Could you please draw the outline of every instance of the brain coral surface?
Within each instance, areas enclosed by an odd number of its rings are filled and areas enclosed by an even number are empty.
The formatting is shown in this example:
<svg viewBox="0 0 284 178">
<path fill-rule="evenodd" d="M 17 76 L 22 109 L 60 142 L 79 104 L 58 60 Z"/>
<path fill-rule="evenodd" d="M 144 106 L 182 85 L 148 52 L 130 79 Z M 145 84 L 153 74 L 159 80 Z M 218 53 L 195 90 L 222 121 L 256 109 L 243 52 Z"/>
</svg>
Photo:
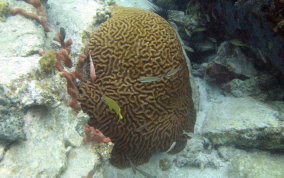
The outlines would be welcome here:
<svg viewBox="0 0 284 178">
<path fill-rule="evenodd" d="M 154 152 L 162 152 L 167 151 L 175 142 L 175 145 L 169 153 L 175 153 L 180 151 L 186 146 L 186 137 L 182 134 L 184 130 L 192 132 L 195 122 L 195 113 L 191 96 L 191 90 L 187 66 L 177 37 L 174 31 L 168 23 L 162 18 L 154 13 L 133 8 L 116 6 L 111 8 L 112 15 L 108 20 L 100 25 L 94 32 L 90 40 L 88 49 L 94 63 L 97 76 L 97 78 L 94 84 L 87 76 L 79 85 L 79 90 L 80 94 L 79 98 L 82 108 L 91 118 L 89 122 L 90 125 L 101 130 L 106 137 L 110 137 L 114 145 L 111 156 L 110 162 L 117 167 L 122 168 L 129 167 L 129 159 L 136 165 L 144 163 L 148 161 Z M 120 107 L 123 118 L 119 120 L 119 115 L 110 109 L 106 103 L 102 101 L 103 95 L 112 98 Z"/>
</svg>

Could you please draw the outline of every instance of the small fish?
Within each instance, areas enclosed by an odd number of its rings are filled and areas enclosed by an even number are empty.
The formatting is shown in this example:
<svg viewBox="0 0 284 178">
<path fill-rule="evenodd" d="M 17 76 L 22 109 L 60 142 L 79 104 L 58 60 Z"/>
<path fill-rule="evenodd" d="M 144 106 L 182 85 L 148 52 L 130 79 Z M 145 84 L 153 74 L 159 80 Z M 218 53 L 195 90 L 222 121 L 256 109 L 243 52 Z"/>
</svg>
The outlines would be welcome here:
<svg viewBox="0 0 284 178">
<path fill-rule="evenodd" d="M 136 170 L 145 177 L 148 178 L 157 178 L 157 176 L 153 176 L 150 174 L 142 170 L 137 168 L 136 166 L 135 168 Z"/>
<path fill-rule="evenodd" d="M 170 77 L 174 75 L 181 70 L 181 66 L 179 65 L 178 67 L 171 70 L 166 74 L 166 77 Z"/>
<path fill-rule="evenodd" d="M 191 35 L 191 33 L 188 29 L 184 28 L 186 34 L 190 37 Z"/>
<path fill-rule="evenodd" d="M 163 77 L 154 76 L 150 77 L 141 77 L 137 80 L 143 83 L 153 82 L 158 81 L 163 79 Z"/>
<path fill-rule="evenodd" d="M 203 140 L 204 140 L 204 137 L 200 135 L 192 133 L 193 132 L 189 132 L 183 131 L 183 135 L 184 134 L 192 138 Z"/>
<path fill-rule="evenodd" d="M 257 53 L 258 53 L 260 58 L 261 58 L 264 63 L 267 63 L 267 61 L 263 53 L 260 49 L 257 49 Z"/>
<path fill-rule="evenodd" d="M 168 153 L 175 147 L 176 143 L 177 142 L 173 142 L 169 149 L 165 152 Z"/>
<path fill-rule="evenodd" d="M 202 32 L 206 30 L 206 28 L 204 27 L 198 27 L 194 29 L 193 28 L 192 32 Z"/>
<path fill-rule="evenodd" d="M 217 43 L 217 40 L 215 38 L 209 37 L 207 38 L 214 43 Z"/>
<path fill-rule="evenodd" d="M 187 136 L 195 139 L 200 140 L 203 142 L 203 146 L 209 148 L 211 147 L 212 149 L 212 143 L 205 137 L 201 135 L 192 133 L 193 132 L 189 132 L 183 131 L 183 134 Z"/>
<path fill-rule="evenodd" d="M 145 129 L 147 129 L 147 127 L 151 125 L 152 123 L 153 125 L 154 120 L 150 121 L 146 121 L 148 122 L 144 123 L 137 128 L 136 127 L 135 131 L 139 132 Z"/>
<path fill-rule="evenodd" d="M 136 129 L 134 130 L 138 132 L 139 132 L 147 128 L 150 122 L 148 123 L 146 123 L 140 126 Z"/>
<path fill-rule="evenodd" d="M 136 170 L 137 171 L 147 178 L 157 178 L 157 176 L 153 176 L 146 172 L 141 170 L 142 169 L 138 169 L 132 162 L 128 156 L 126 156 L 126 158 L 129 162 L 132 169 L 134 173 L 135 174 L 136 174 Z"/>
<path fill-rule="evenodd" d="M 249 47 L 249 45 L 237 39 L 234 39 L 230 40 L 230 43 L 235 46 L 248 47 Z"/>
<path fill-rule="evenodd" d="M 215 49 L 215 44 L 209 41 L 204 41 L 206 42 L 197 43 L 195 44 L 195 48 L 199 51 L 205 52 L 206 51 L 210 51 Z"/>
<path fill-rule="evenodd" d="M 66 35 L 65 29 L 62 27 L 60 27 L 60 32 L 61 40 L 64 42 Z"/>
<path fill-rule="evenodd" d="M 207 22 L 210 22 L 211 20 L 208 14 L 205 14 L 205 15 Z"/>
<path fill-rule="evenodd" d="M 194 52 L 194 49 L 188 46 L 184 45 L 183 44 L 183 48 L 187 51 L 192 52 Z"/>
<path fill-rule="evenodd" d="M 270 41 L 268 43 L 268 48 L 270 51 L 273 47 L 273 43 L 274 42 Z"/>
<path fill-rule="evenodd" d="M 96 78 L 97 78 L 96 74 L 95 69 L 92 58 L 91 59 L 91 54 L 89 54 L 90 66 L 90 77 L 92 82 L 95 83 Z"/>
<path fill-rule="evenodd" d="M 134 174 L 136 174 L 136 168 L 134 164 L 132 162 L 128 156 L 126 156 L 127 161 L 128 160 Z"/>
<path fill-rule="evenodd" d="M 101 96 L 103 97 L 101 98 L 103 102 L 107 104 L 110 110 L 113 110 L 119 117 L 119 119 L 123 119 L 123 117 L 121 113 L 121 109 L 116 101 L 115 101 L 109 97 L 105 96 Z"/>
<path fill-rule="evenodd" d="M 214 11 L 213 10 L 211 14 L 213 18 L 213 19 L 217 20 L 218 19 Z"/>
<path fill-rule="evenodd" d="M 90 171 L 89 172 L 87 176 L 82 176 L 82 178 L 92 178 L 94 176 L 95 172 L 95 170 L 93 169 Z"/>
</svg>

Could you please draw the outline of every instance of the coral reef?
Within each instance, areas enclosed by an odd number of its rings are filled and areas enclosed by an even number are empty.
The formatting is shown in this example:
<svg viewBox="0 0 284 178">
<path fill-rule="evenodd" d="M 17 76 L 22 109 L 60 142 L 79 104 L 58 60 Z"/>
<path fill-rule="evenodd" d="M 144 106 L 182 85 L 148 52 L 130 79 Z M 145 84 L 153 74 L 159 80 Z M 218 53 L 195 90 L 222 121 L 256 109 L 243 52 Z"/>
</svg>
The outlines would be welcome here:
<svg viewBox="0 0 284 178">
<path fill-rule="evenodd" d="M 104 136 L 102 132 L 98 129 L 94 129 L 96 128 L 89 126 L 88 123 L 85 127 L 85 136 L 84 140 L 87 144 L 87 142 L 95 141 L 105 143 L 111 142 L 110 138 Z"/>
<path fill-rule="evenodd" d="M 133 149 L 140 147 L 148 152 L 160 147 L 159 152 L 173 148 L 172 152 L 178 151 L 175 144 L 180 148 L 179 141 L 174 138 L 171 124 L 179 124 L 184 115 L 179 113 L 184 111 L 179 97 L 185 96 L 181 93 L 174 100 L 167 87 L 176 92 L 183 87 L 185 68 L 178 65 L 183 59 L 168 58 L 168 54 L 179 45 L 172 46 L 166 42 L 175 40 L 171 32 L 156 29 L 164 24 L 157 20 L 154 26 L 151 22 L 157 18 L 136 21 L 124 20 L 135 25 L 143 24 L 134 32 L 124 23 L 112 24 L 116 30 L 109 40 L 108 29 L 103 23 L 105 33 L 100 39 L 89 33 L 109 16 L 107 5 L 108 0 L 95 1 L 83 0 L 66 1 L 62 0 L 41 0 L 46 4 L 51 32 L 53 27 L 64 27 L 68 35 L 61 28 L 59 33 L 54 39 L 59 45 L 54 44 L 51 38 L 51 33 L 45 33 L 39 23 L 19 15 L 7 18 L 1 27 L 0 83 L 7 84 L 11 90 L 7 94 L 0 89 L 0 177 L 27 177 L 34 175 L 41 177 L 142 177 L 139 173 L 133 174 L 133 169 L 120 170 L 110 165 L 108 160 L 114 161 L 118 148 L 122 155 L 135 161 Z M 187 8 L 187 12 L 170 10 L 176 15 L 174 19 L 180 36 L 186 42 L 180 44 L 185 47 L 189 45 L 193 50 L 186 48 L 187 52 L 196 56 L 204 65 L 194 64 L 201 74 L 193 79 L 199 92 L 198 118 L 195 127 L 195 134 L 201 134 L 203 126 L 207 126 L 206 135 L 212 143 L 194 138 L 188 140 L 185 148 L 177 154 L 155 153 L 147 164 L 139 165 L 139 169 L 156 177 L 241 177 L 283 177 L 283 156 L 275 154 L 266 154 L 260 158 L 258 153 L 263 154 L 259 149 L 267 149 L 271 151 L 283 151 L 283 125 L 284 117 L 283 87 L 279 87 L 279 80 L 268 71 L 263 72 L 259 66 L 269 66 L 270 52 L 277 53 L 283 43 L 269 37 L 272 33 L 279 38 L 281 13 L 277 10 L 279 6 L 267 10 L 275 13 L 278 21 L 258 25 L 254 20 L 265 17 L 265 8 L 262 4 L 268 0 L 238 0 L 238 5 L 231 1 L 212 0 L 198 1 L 201 5 L 192 0 L 188 7 L 179 0 L 175 0 L 175 5 L 182 4 L 177 10 Z M 80 106 L 77 101 L 89 87 L 88 97 L 95 99 L 85 105 L 85 110 L 92 110 L 90 125 L 85 126 L 89 119 L 88 115 L 64 105 L 69 98 L 66 91 L 66 82 L 68 94 L 73 98 L 70 106 Z M 46 7 L 37 0 L 7 0 L 11 8 L 19 7 L 38 15 L 41 7 Z M 233 146 L 244 148 L 242 155 L 233 153 L 227 155 L 219 148 Z M 89 42 L 90 38 L 97 43 L 88 45 L 76 66 L 71 65 L 76 60 L 74 56 L 82 51 L 82 43 Z M 239 100 L 231 100 L 228 95 L 236 97 L 252 97 L 268 103 L 264 106 L 262 102 L 252 101 L 246 104 Z M 126 4 L 142 8 L 146 7 L 145 0 L 122 0 Z M 179 118 L 162 118 L 164 113 L 170 116 L 174 105 Z M 113 107 L 102 101 L 105 95 L 113 99 Z M 128 38 L 129 33 L 134 35 L 130 39 L 138 43 L 119 43 Z M 162 36 L 164 41 L 156 43 L 153 33 Z M 54 48 L 56 50 L 46 51 L 42 58 L 37 55 L 38 51 Z M 232 39 L 238 39 L 245 44 L 233 45 Z M 162 147 L 163 143 L 162 136 L 172 142 Z M 262 37 L 263 30 L 271 30 L 271 34 Z M 261 40 L 253 42 L 250 33 Z M 247 34 L 241 29 L 250 24 Z M 20 142 L 3 146 L 1 142 L 8 143 L 16 141 Z M 112 146 L 115 141 L 116 147 L 111 158 Z M 111 47 L 103 51 L 104 44 Z M 118 44 L 119 48 L 112 48 L 112 44 Z M 160 102 L 158 107 L 154 106 L 155 101 Z M 213 2 L 224 2 L 216 6 Z M 151 34 L 145 36 L 144 29 Z M 129 66 L 125 62 L 129 56 Z M 54 70 L 55 65 L 60 72 Z M 153 117 L 148 116 L 154 111 Z M 116 18 L 121 15 L 112 15 Z M 208 68 L 202 69 L 206 64 Z M 193 127 L 194 122 L 189 121 Z M 166 105 L 168 110 L 163 110 Z M 181 55 L 171 54 L 177 57 Z"/>
<path fill-rule="evenodd" d="M 213 59 L 207 64 L 205 64 L 205 63 L 201 66 L 205 68 L 205 79 L 217 83 L 225 83 L 230 81 L 234 79 L 239 79 L 244 80 L 254 76 L 258 73 L 257 72 L 253 66 L 252 63 L 249 62 L 246 57 L 239 48 L 234 48 L 231 44 L 227 42 L 223 42 L 219 47 L 217 52 L 217 56 Z"/>
<path fill-rule="evenodd" d="M 215 146 L 226 145 L 233 145 L 237 147 L 244 148 L 254 148 L 273 151 L 283 151 L 284 146 L 283 129 L 283 112 L 278 112 L 277 110 L 266 104 L 258 101 L 251 98 L 227 98 L 226 101 L 214 103 L 211 109 L 207 110 L 208 114 L 203 125 L 202 130 L 203 135 L 207 137 Z"/>
<path fill-rule="evenodd" d="M 190 82 L 186 62 L 183 55 L 181 46 L 175 32 L 172 28 L 164 19 L 153 13 L 133 8 L 115 7 L 111 8 L 112 16 L 105 22 L 100 25 L 94 32 L 86 52 L 90 54 L 90 62 L 86 70 L 93 63 L 96 70 L 97 78 L 95 82 L 93 82 L 89 73 L 85 76 L 79 86 L 79 100 L 82 108 L 91 118 L 88 124 L 102 131 L 104 135 L 110 138 L 114 144 L 111 156 L 110 162 L 114 165 L 120 168 L 130 167 L 128 158 L 136 165 L 147 162 L 154 152 L 162 152 L 167 151 L 174 142 L 176 144 L 169 153 L 175 153 L 181 151 L 186 144 L 187 139 L 183 132 L 184 130 L 192 132 L 195 122 L 195 112 L 191 96 Z M 112 98 L 116 105 L 114 107 L 120 107 L 122 116 L 119 121 L 116 113 L 109 110 L 107 104 L 101 99 L 105 96 Z"/>
<path fill-rule="evenodd" d="M 273 76 L 269 74 L 264 74 L 260 75 L 257 75 L 246 80 L 236 79 L 233 80 L 229 82 L 222 86 L 223 89 L 225 93 L 231 95 L 235 97 L 252 97 L 258 99 L 256 100 L 265 101 L 278 100 L 282 98 L 284 98 L 284 86 L 280 85 L 279 82 L 276 77 Z"/>
<path fill-rule="evenodd" d="M 33 19 L 34 20 L 41 24 L 45 32 L 49 32 L 49 29 L 47 24 L 46 15 L 42 7 L 41 1 L 39 0 L 26 0 L 24 1 L 34 6 L 37 10 L 37 14 L 30 13 L 23 9 L 19 8 L 12 9 L 10 12 L 12 15 L 20 14 L 27 18 Z"/>
<path fill-rule="evenodd" d="M 87 57 L 83 54 L 79 55 L 79 60 L 75 71 L 73 72 L 69 72 L 65 70 L 64 69 L 64 64 L 66 67 L 71 68 L 72 66 L 72 62 L 71 58 L 69 54 L 71 50 L 72 41 L 71 39 L 65 40 L 66 33 L 64 28 L 60 28 L 60 32 L 53 38 L 53 40 L 59 42 L 61 46 L 60 45 L 60 49 L 56 52 L 56 59 L 55 66 L 58 70 L 58 71 L 62 72 L 62 75 L 66 78 L 67 82 L 67 91 L 68 93 L 71 97 L 69 104 L 72 108 L 76 110 L 80 110 L 81 108 L 77 101 L 78 95 L 76 79 L 82 79 L 83 72 L 82 67 L 83 69 L 83 64 L 86 58 Z"/>
<path fill-rule="evenodd" d="M 187 9 L 188 9 L 186 15 L 197 14 L 191 11 L 191 9 L 197 6 L 198 10 L 201 15 L 197 22 L 204 25 L 205 29 L 203 34 L 201 33 L 189 39 L 193 45 L 200 40 L 209 37 L 214 38 L 217 44 L 225 40 L 238 39 L 246 44 L 247 48 L 242 50 L 251 57 L 254 64 L 257 68 L 268 71 L 277 75 L 280 80 L 284 73 L 283 37 L 282 35 L 283 13 L 283 4 L 278 0 L 273 1 L 261 0 L 253 0 L 245 1 L 241 0 L 237 1 L 224 1 L 220 0 L 208 1 L 195 1 L 191 0 Z M 191 54 L 189 57 L 194 60 L 201 60 L 199 54 L 203 55 L 205 54 L 199 53 Z"/>
<path fill-rule="evenodd" d="M 9 8 L 9 3 L 5 0 L 0 0 L 0 21 L 5 21 L 7 14 L 8 16 Z"/>
</svg>

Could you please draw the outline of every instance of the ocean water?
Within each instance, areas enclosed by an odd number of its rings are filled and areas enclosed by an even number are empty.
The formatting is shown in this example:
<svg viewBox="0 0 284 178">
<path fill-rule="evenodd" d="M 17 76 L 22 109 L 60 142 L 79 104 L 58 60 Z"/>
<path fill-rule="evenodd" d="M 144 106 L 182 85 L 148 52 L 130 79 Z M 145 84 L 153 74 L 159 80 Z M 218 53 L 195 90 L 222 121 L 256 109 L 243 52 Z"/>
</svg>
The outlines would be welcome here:
<svg viewBox="0 0 284 178">
<path fill-rule="evenodd" d="M 0 0 L 0 178 L 48 177 L 89 178 L 155 178 L 284 178 L 284 16 L 284 2 L 280 0 L 217 0 L 211 1 L 177 0 L 42 0 Z"/>
</svg>

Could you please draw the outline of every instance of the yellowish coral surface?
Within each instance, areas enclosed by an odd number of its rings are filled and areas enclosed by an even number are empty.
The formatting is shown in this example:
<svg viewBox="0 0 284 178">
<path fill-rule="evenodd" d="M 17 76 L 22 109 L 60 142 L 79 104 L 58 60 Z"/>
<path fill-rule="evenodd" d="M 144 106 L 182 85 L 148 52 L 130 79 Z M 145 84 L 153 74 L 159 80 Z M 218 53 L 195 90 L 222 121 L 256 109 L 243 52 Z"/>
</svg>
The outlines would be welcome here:
<svg viewBox="0 0 284 178">
<path fill-rule="evenodd" d="M 136 165 L 147 162 L 153 153 L 167 151 L 175 142 L 175 147 L 169 152 L 174 153 L 181 151 L 184 147 L 186 143 L 186 138 L 183 134 L 183 130 L 192 131 L 195 123 L 195 113 L 191 96 L 191 91 L 186 62 L 184 58 L 180 44 L 175 32 L 169 24 L 162 18 L 154 13 L 139 9 L 125 7 L 113 6 L 111 9 L 111 17 L 97 28 L 92 35 L 88 48 L 94 63 L 97 76 L 98 76 L 94 84 L 87 76 L 79 85 L 81 108 L 90 115 L 91 119 L 89 124 L 101 130 L 103 134 L 110 138 L 114 144 L 110 161 L 114 165 L 120 168 L 124 168 L 129 166 L 129 159 Z M 106 96 L 112 98 L 120 106 L 123 119 L 119 120 L 117 114 L 109 109 L 109 108 L 102 100 L 102 96 Z M 161 80 L 150 80 L 146 82 L 141 82 L 141 78 L 158 78 Z"/>
</svg>

